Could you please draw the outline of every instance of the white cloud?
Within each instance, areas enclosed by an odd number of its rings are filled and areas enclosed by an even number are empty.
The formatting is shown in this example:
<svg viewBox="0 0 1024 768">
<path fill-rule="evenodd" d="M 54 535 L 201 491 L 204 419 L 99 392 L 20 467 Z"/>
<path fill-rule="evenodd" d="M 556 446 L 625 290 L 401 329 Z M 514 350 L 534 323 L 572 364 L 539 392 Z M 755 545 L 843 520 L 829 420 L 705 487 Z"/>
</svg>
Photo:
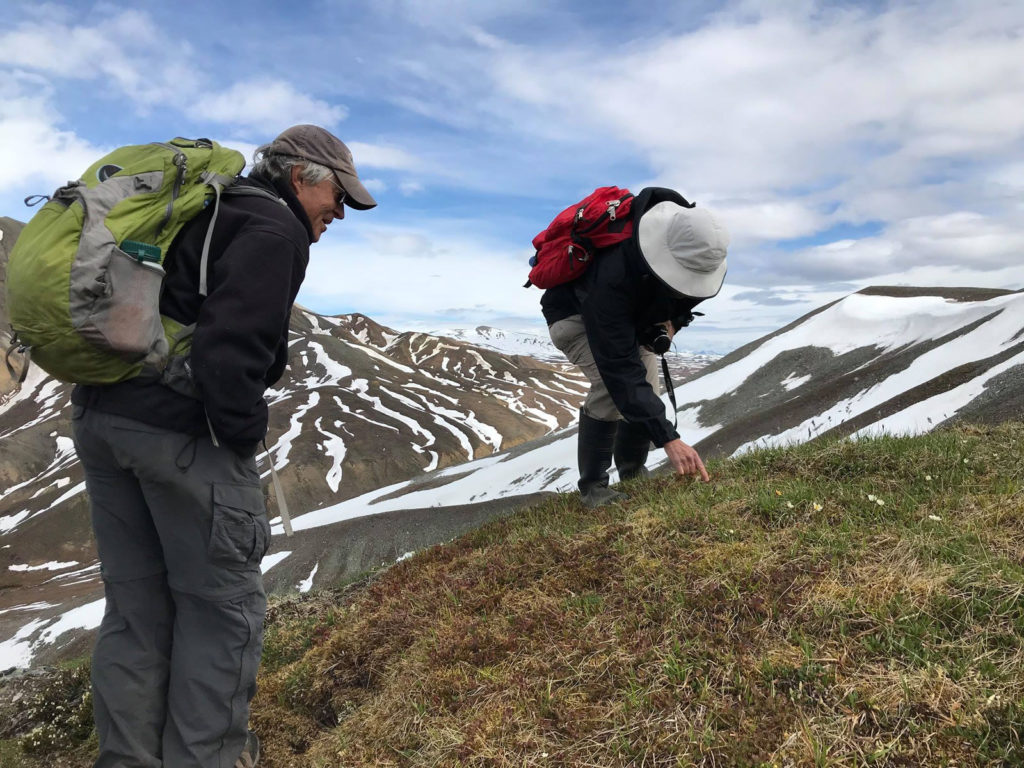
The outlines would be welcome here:
<svg viewBox="0 0 1024 768">
<path fill-rule="evenodd" d="M 0 40 L 0 191 L 34 178 L 49 188 L 77 174 L 103 152 L 105 131 L 66 121 L 85 112 L 81 104 L 130 104 L 123 110 L 133 129 L 153 130 L 139 115 L 160 110 L 159 119 L 213 124 L 226 136 L 245 138 L 245 150 L 289 124 L 306 120 L 337 127 L 382 206 L 370 217 L 352 216 L 315 249 L 306 288 L 318 309 L 354 308 L 412 322 L 449 309 L 539 320 L 538 292 L 519 289 L 527 271 L 521 247 L 564 205 L 604 183 L 667 185 L 721 213 L 732 234 L 729 278 L 701 332 L 722 338 L 775 327 L 833 294 L 877 282 L 1024 286 L 1021 268 L 1024 154 L 1024 4 L 999 0 L 927 0 L 918 3 L 724 2 L 708 16 L 680 3 L 654 3 L 650 25 L 631 26 L 536 0 L 475 3 L 470 0 L 382 0 L 340 21 L 325 18 L 298 36 L 252 25 L 239 30 L 241 58 L 272 43 L 287 49 L 268 70 L 244 57 L 234 71 L 200 35 L 164 27 L 159 12 L 51 7 L 45 20 L 9 23 Z M 303 55 L 318 45 L 342 52 L 338 60 L 362 62 L 358 77 L 330 79 Z M 876 234 L 787 253 L 775 241 L 816 237 L 866 222 Z M 466 221 L 453 222 L 436 213 L 457 208 Z M 452 194 L 418 196 L 423 187 L 443 187 Z M 70 103 L 68 85 L 81 89 Z"/>
<path fill-rule="evenodd" d="M 176 39 L 157 29 L 150 18 L 142 12 L 132 10 L 120 12 L 102 19 L 93 26 L 63 24 L 52 18 L 42 22 L 29 21 L 0 33 L 0 66 L 30 69 L 53 77 L 77 80 L 104 79 L 141 106 L 150 106 L 169 101 L 181 101 L 183 94 L 193 94 L 200 80 L 198 72 L 184 63 L 196 60 L 195 52 L 185 39 Z"/>
<path fill-rule="evenodd" d="M 36 192 L 47 194 L 70 179 L 76 178 L 99 157 L 108 151 L 93 144 L 70 131 L 58 129 L 56 124 L 59 118 L 52 106 L 50 94 L 45 86 L 33 78 L 14 77 L 0 83 L 0 145 L 4 150 L 0 155 L 0 189 L 15 186 L 27 191 L 39 186 Z"/>
<path fill-rule="evenodd" d="M 812 210 L 805 204 L 798 201 L 766 200 L 755 203 L 744 203 L 724 200 L 718 202 L 712 197 L 707 199 L 707 205 L 723 218 L 731 234 L 733 246 L 761 240 L 791 239 L 811 235 L 821 229 L 826 217 Z"/>
<path fill-rule="evenodd" d="M 331 128 L 346 118 L 348 113 L 344 106 L 333 105 L 300 92 L 288 82 L 280 79 L 253 79 L 235 83 L 225 90 L 201 96 L 189 109 L 191 116 L 199 121 L 208 120 L 224 124 L 244 126 L 263 130 L 274 135 L 290 125 L 312 123 Z"/>
<path fill-rule="evenodd" d="M 403 318 L 399 324 L 405 329 L 412 318 L 430 318 L 435 327 L 445 319 L 455 320 L 474 313 L 485 317 L 489 308 L 543 327 L 539 306 L 540 290 L 522 288 L 529 270 L 526 253 L 506 248 L 485 239 L 451 234 L 460 232 L 459 222 L 439 221 L 440 228 L 432 233 L 422 229 L 367 226 L 358 223 L 346 230 L 346 222 L 336 222 L 321 242 L 312 248 L 310 262 L 299 300 L 303 305 L 319 311 L 338 312 L 363 311 L 377 318 Z"/>
<path fill-rule="evenodd" d="M 540 51 L 508 46 L 497 50 L 492 74 L 499 89 L 525 109 L 549 115 L 550 120 L 590 135 L 599 133 L 610 146 L 627 142 L 648 156 L 657 182 L 703 196 L 747 199 L 749 204 L 736 210 L 739 226 L 764 239 L 816 231 L 831 222 L 820 212 L 878 190 L 880 205 L 860 205 L 862 218 L 892 218 L 884 190 L 919 184 L 936 173 L 936 162 L 1020 158 L 1024 119 L 1024 37 L 1024 8 L 1003 3 L 933 2 L 887 6 L 879 14 L 862 6 L 827 6 L 811 2 L 786 7 L 744 3 L 697 30 L 608 50 L 573 47 Z M 915 212 L 938 214 L 959 190 L 932 189 L 930 209 Z"/>
<path fill-rule="evenodd" d="M 363 142 L 355 141 L 353 142 L 345 142 L 351 151 L 357 168 L 368 167 L 391 170 L 417 170 L 423 168 L 423 162 L 409 152 L 397 147 L 378 145 Z"/>
<path fill-rule="evenodd" d="M 967 270 L 975 273 L 975 284 L 1005 287 L 985 277 L 983 273 L 1019 263 L 1024 252 L 1024 232 L 1010 223 L 972 212 L 959 211 L 941 215 L 910 218 L 894 223 L 877 236 L 851 240 L 843 240 L 809 248 L 780 258 L 792 273 L 819 280 L 828 279 L 862 280 L 881 275 L 893 276 L 916 267 L 941 267 Z"/>
</svg>

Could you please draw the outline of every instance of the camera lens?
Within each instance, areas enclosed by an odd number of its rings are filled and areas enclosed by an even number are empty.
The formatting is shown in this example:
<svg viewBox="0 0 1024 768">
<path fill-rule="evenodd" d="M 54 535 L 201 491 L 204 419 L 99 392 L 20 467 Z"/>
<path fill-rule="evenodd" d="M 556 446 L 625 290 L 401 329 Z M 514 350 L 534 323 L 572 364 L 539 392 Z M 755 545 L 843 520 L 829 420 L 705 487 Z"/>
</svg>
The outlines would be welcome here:
<svg viewBox="0 0 1024 768">
<path fill-rule="evenodd" d="M 656 354 L 661 355 L 665 354 L 671 347 L 671 341 L 664 327 L 660 325 L 655 325 L 645 330 L 639 337 L 640 343 Z"/>
<path fill-rule="evenodd" d="M 662 355 L 666 353 L 670 348 L 671 342 L 666 332 L 663 331 L 652 340 L 651 349 L 655 354 Z"/>
</svg>

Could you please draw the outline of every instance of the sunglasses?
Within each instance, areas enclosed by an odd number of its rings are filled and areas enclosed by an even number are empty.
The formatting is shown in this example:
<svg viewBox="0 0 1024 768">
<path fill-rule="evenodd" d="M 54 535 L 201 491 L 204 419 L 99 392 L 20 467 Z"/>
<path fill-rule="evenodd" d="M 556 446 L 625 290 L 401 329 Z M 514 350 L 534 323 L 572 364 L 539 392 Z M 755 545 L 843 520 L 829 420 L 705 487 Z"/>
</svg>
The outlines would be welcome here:
<svg viewBox="0 0 1024 768">
<path fill-rule="evenodd" d="M 332 179 L 328 177 L 328 180 L 334 187 L 338 189 L 339 193 L 335 201 L 338 206 L 342 206 L 347 197 L 347 193 L 345 189 Z"/>
</svg>

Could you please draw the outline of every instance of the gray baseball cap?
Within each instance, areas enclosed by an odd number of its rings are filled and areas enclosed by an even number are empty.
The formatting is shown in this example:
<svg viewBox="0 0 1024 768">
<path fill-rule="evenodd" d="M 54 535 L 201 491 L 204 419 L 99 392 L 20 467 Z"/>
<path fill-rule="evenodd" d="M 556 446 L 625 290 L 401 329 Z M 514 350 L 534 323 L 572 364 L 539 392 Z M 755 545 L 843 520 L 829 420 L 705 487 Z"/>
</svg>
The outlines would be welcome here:
<svg viewBox="0 0 1024 768">
<path fill-rule="evenodd" d="M 347 194 L 344 204 L 355 209 L 366 210 L 374 207 L 378 204 L 359 180 L 353 161 L 352 153 L 344 143 L 332 134 L 319 126 L 305 124 L 291 127 L 282 132 L 270 145 L 266 152 L 296 156 L 314 162 L 329 168 L 334 172 L 337 182 Z"/>
</svg>

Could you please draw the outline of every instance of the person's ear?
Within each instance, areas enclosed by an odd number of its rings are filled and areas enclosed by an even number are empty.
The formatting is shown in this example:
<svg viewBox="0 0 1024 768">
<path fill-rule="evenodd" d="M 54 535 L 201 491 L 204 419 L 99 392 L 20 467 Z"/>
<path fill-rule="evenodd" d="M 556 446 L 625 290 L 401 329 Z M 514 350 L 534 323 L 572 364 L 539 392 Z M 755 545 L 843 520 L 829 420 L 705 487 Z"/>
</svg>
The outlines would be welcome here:
<svg viewBox="0 0 1024 768">
<path fill-rule="evenodd" d="M 301 179 L 302 168 L 297 165 L 290 168 L 290 178 L 293 189 L 298 190 L 300 186 L 305 186 Z"/>
</svg>

